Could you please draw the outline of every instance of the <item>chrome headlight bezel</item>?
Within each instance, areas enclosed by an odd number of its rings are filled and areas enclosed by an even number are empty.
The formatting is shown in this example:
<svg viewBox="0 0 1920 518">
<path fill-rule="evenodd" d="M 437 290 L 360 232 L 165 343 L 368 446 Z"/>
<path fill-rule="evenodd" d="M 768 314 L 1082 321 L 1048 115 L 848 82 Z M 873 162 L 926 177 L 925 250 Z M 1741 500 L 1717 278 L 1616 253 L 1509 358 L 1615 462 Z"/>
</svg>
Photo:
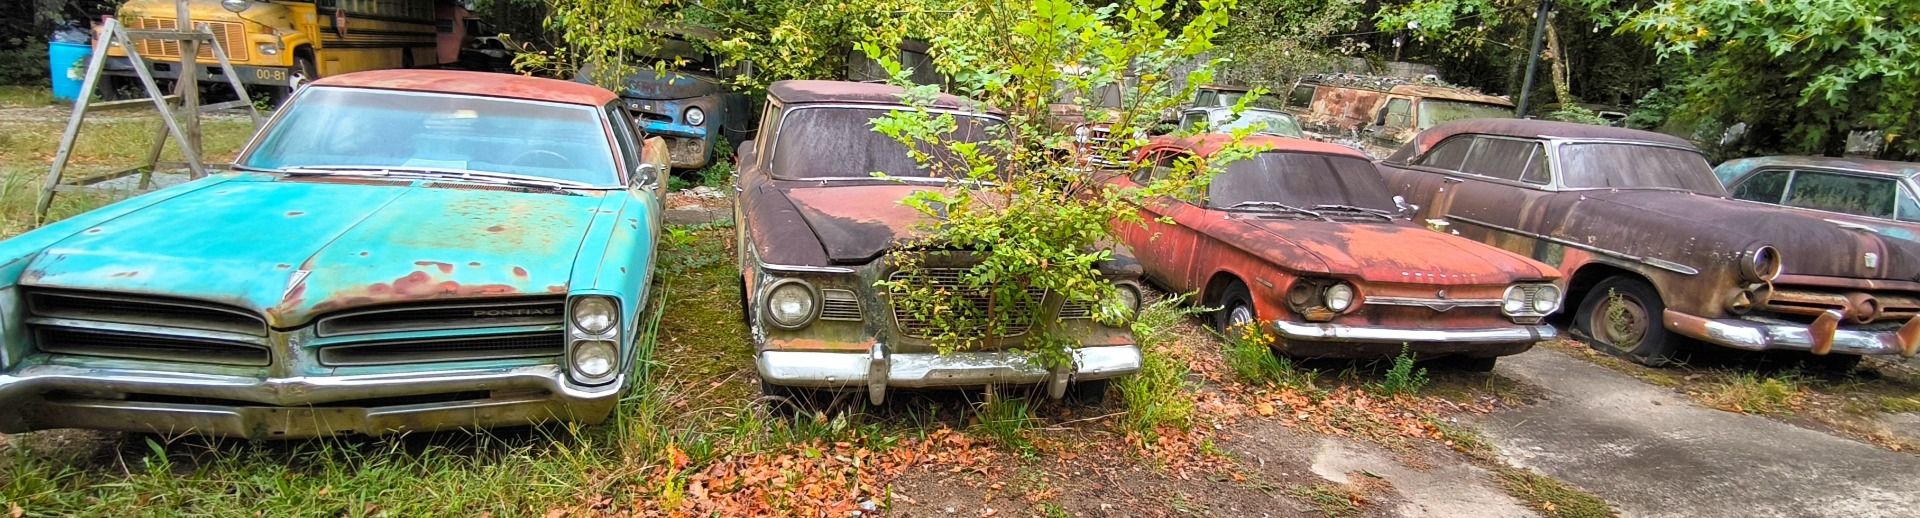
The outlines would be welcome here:
<svg viewBox="0 0 1920 518">
<path fill-rule="evenodd" d="M 1539 283 L 1518 283 L 1510 285 L 1503 294 L 1501 302 L 1501 312 L 1506 316 L 1536 321 L 1540 318 L 1559 310 L 1562 296 L 1561 290 L 1552 283 Z"/>
<path fill-rule="evenodd" d="M 1355 306 L 1358 295 L 1357 290 L 1349 283 L 1342 281 L 1330 285 L 1322 292 L 1321 301 L 1325 308 L 1336 313 L 1343 313 Z"/>
<path fill-rule="evenodd" d="M 1777 278 L 1782 272 L 1782 259 L 1778 250 L 1770 245 L 1759 245 L 1741 253 L 1739 263 L 1740 274 L 1743 279 L 1750 282 L 1770 282 Z"/>
<path fill-rule="evenodd" d="M 226 10 L 233 13 L 241 13 L 251 6 L 253 0 L 221 0 L 220 5 Z"/>
<path fill-rule="evenodd" d="M 689 126 L 703 126 L 705 121 L 705 112 L 701 107 L 697 106 L 687 107 L 683 112 L 683 119 Z"/>
<path fill-rule="evenodd" d="M 619 301 L 609 295 L 576 295 L 567 302 L 565 320 L 567 345 L 563 361 L 568 377 L 580 385 L 594 386 L 607 384 L 618 378 L 624 363 L 621 353 L 621 307 Z"/>
<path fill-rule="evenodd" d="M 586 381 L 606 380 L 617 371 L 620 363 L 618 346 L 614 341 L 594 339 L 575 342 L 570 349 L 568 355 L 568 368 Z"/>
<path fill-rule="evenodd" d="M 771 283 L 761 301 L 761 311 L 764 316 L 763 321 L 776 328 L 787 330 L 796 330 L 808 326 L 818 318 L 822 303 L 820 290 L 810 282 L 796 278 L 784 278 Z M 805 305 L 797 315 L 786 315 L 793 318 L 783 318 L 776 308 L 776 296 L 784 293 L 792 293 L 792 290 L 801 290 L 802 297 L 796 300 L 804 301 Z"/>
<path fill-rule="evenodd" d="M 582 296 L 574 299 L 568 306 L 568 322 L 576 329 L 587 335 L 600 336 L 607 334 L 618 326 L 619 320 L 618 304 L 608 297 L 602 296 Z"/>
</svg>

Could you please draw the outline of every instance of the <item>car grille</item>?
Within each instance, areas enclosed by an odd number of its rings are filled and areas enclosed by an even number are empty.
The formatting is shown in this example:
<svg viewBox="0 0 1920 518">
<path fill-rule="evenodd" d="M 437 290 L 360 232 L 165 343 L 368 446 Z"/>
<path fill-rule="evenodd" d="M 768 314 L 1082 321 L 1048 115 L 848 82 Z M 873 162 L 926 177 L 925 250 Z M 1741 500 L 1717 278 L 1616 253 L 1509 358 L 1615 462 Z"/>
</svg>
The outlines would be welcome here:
<svg viewBox="0 0 1920 518">
<path fill-rule="evenodd" d="M 565 338 L 561 331 L 421 340 L 387 341 L 326 346 L 320 349 L 319 359 L 322 364 L 333 366 L 357 366 L 476 360 L 491 360 L 559 356 L 564 352 Z"/>
<path fill-rule="evenodd" d="M 821 291 L 823 302 L 819 319 L 824 320 L 851 321 L 863 321 L 863 316 L 860 301 L 854 293 L 848 290 L 832 289 L 826 289 Z"/>
<path fill-rule="evenodd" d="M 930 283 L 934 289 L 949 290 L 962 294 L 962 298 L 976 308 L 990 307 L 990 289 L 971 289 L 960 280 L 967 268 L 925 268 L 917 271 L 917 275 L 904 271 L 894 272 L 889 280 Z M 905 336 L 920 338 L 926 338 L 939 331 L 934 323 L 920 318 L 896 304 L 893 309 L 896 326 Z M 1042 301 L 1046 295 L 1045 289 L 1031 288 L 1028 292 L 1028 303 L 1015 308 L 995 308 L 995 312 L 1010 311 L 1021 317 L 1027 316 L 1033 304 Z M 1005 320 L 1007 325 L 1005 336 L 1017 336 L 1027 333 L 1032 318 L 1013 318 Z"/>
<path fill-rule="evenodd" d="M 1895 321 L 1903 321 L 1920 314 L 1920 298 L 1908 293 L 1886 292 L 1857 292 L 1847 293 L 1815 288 L 1781 286 L 1776 288 L 1763 304 L 1755 309 L 1784 316 L 1812 318 L 1827 310 L 1836 310 L 1848 316 L 1848 321 L 1863 323 Z M 1871 314 L 1860 314 L 1852 300 L 1867 300 L 1878 310 Z"/>
<path fill-rule="evenodd" d="M 243 61 L 249 58 L 243 26 L 239 23 L 195 20 L 194 25 L 207 25 L 221 47 L 232 61 Z M 144 39 L 136 43 L 138 50 L 142 56 L 153 58 L 179 59 L 181 53 L 179 41 Z M 177 20 L 169 18 L 151 17 L 132 17 L 125 20 L 126 25 L 129 29 L 140 30 L 159 30 L 172 31 L 177 27 Z M 197 52 L 198 59 L 214 60 L 211 46 L 202 45 Z"/>
<path fill-rule="evenodd" d="M 323 317 L 318 321 L 316 331 L 321 336 L 339 336 L 388 332 L 486 328 L 520 326 L 558 325 L 563 323 L 565 302 L 562 297 L 547 298 L 391 307 L 359 310 Z"/>
<path fill-rule="evenodd" d="M 267 335 L 267 325 L 263 317 L 243 309 L 190 300 L 87 292 L 52 291 L 30 291 L 27 296 L 29 313 L 42 317 L 144 325 L 237 333 L 259 336 Z"/>
<path fill-rule="evenodd" d="M 35 346 L 45 352 L 57 354 L 248 366 L 267 366 L 272 360 L 266 346 L 193 337 L 58 327 L 35 327 Z"/>
<path fill-rule="evenodd" d="M 1093 303 L 1082 301 L 1069 301 L 1063 303 L 1059 313 L 1058 318 L 1063 320 L 1072 319 L 1088 319 L 1092 318 L 1093 312 Z"/>
</svg>

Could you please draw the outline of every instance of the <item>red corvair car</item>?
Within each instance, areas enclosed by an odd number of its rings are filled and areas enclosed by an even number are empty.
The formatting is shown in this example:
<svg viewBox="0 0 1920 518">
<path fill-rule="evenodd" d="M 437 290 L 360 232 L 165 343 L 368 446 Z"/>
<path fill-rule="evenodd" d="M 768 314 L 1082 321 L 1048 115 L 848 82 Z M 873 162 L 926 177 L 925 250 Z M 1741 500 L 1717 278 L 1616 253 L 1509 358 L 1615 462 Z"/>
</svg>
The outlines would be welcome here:
<svg viewBox="0 0 1920 518">
<path fill-rule="evenodd" d="M 1242 325 L 1263 325 L 1278 337 L 1278 351 L 1300 357 L 1378 358 L 1395 356 L 1405 347 L 1422 358 L 1453 357 L 1467 370 L 1490 370 L 1498 356 L 1516 354 L 1558 334 L 1543 318 L 1560 308 L 1561 292 L 1551 283 L 1560 275 L 1552 267 L 1494 247 L 1426 229 L 1406 219 L 1407 210 L 1390 194 L 1374 166 L 1360 153 L 1338 145 L 1288 138 L 1251 135 L 1242 142 L 1265 151 L 1224 165 L 1201 198 L 1150 200 L 1140 206 L 1145 225 L 1123 224 L 1119 230 L 1124 242 L 1134 250 L 1149 279 L 1176 292 L 1197 292 L 1197 302 L 1217 310 L 1212 323 L 1223 331 Z M 1182 139 L 1157 138 L 1139 152 L 1143 165 L 1134 176 L 1110 179 L 1117 188 L 1136 187 L 1150 177 L 1171 174 L 1179 162 L 1192 159 L 1201 165 L 1231 142 L 1230 136 L 1209 135 Z"/>
</svg>

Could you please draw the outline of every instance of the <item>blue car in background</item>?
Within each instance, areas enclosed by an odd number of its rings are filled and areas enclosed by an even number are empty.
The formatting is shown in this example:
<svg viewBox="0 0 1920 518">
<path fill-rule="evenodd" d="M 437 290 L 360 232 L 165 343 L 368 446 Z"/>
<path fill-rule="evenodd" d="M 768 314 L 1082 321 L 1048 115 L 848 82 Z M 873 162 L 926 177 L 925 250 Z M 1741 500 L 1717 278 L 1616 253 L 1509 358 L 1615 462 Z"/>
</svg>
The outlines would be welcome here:
<svg viewBox="0 0 1920 518">
<path fill-rule="evenodd" d="M 1920 196 L 1920 164 L 1866 159 L 1795 156 L 1772 156 L 1730 160 L 1715 167 L 1715 174 L 1733 198 L 1795 208 L 1822 216 L 1832 223 L 1875 232 L 1890 237 L 1911 240 L 1920 239 Z"/>
<path fill-rule="evenodd" d="M 0 434 L 65 427 L 279 439 L 517 425 L 554 420 L 595 423 L 609 418 L 631 377 L 661 219 L 657 180 L 665 172 L 662 145 L 643 136 L 611 91 L 563 81 L 459 71 L 393 70 L 331 76 L 302 89 L 240 154 L 232 170 L 109 205 L 0 242 Z"/>
<path fill-rule="evenodd" d="M 713 163 L 716 145 L 724 137 L 730 145 L 737 144 L 753 131 L 752 120 L 745 96 L 729 90 L 725 82 L 732 72 L 723 68 L 716 57 L 700 51 L 685 39 L 664 39 L 654 58 L 664 64 L 656 70 L 651 62 L 636 64 L 638 71 L 617 82 L 621 87 L 620 97 L 624 105 L 643 126 L 649 135 L 664 138 L 670 151 L 670 163 L 673 169 L 689 170 L 705 167 Z M 581 69 L 575 78 L 576 82 L 607 84 L 598 77 L 594 68 Z M 702 34 L 689 29 L 676 32 L 681 35 L 694 36 Z"/>
</svg>

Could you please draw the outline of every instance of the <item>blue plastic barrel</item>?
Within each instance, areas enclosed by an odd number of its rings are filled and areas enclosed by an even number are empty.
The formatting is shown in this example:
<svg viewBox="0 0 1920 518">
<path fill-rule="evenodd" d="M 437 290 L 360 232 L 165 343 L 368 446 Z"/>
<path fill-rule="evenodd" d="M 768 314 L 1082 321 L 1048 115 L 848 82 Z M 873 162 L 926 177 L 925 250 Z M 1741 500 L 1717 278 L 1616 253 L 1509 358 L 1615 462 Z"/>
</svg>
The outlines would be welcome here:
<svg viewBox="0 0 1920 518">
<path fill-rule="evenodd" d="M 81 63 L 90 56 L 92 49 L 90 45 L 64 42 L 49 42 L 49 66 L 53 96 L 56 100 L 71 102 L 83 95 L 83 90 L 85 68 Z"/>
</svg>

